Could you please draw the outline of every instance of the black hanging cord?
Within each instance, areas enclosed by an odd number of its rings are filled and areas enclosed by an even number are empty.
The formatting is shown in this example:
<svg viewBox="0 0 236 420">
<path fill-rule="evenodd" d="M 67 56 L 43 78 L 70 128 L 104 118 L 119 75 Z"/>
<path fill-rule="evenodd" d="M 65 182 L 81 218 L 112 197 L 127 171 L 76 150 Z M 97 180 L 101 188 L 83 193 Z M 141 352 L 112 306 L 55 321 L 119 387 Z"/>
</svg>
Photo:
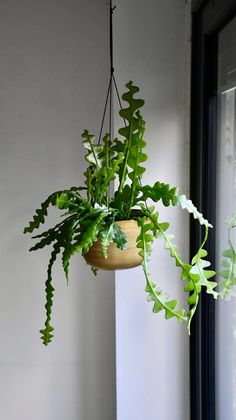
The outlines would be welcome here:
<svg viewBox="0 0 236 420">
<path fill-rule="evenodd" d="M 106 97 L 104 110 L 103 113 L 102 121 L 100 130 L 98 144 L 100 144 L 103 130 L 104 122 L 106 114 L 107 107 L 108 101 L 109 96 L 111 87 L 112 79 L 110 76 L 109 84 Z"/>
<path fill-rule="evenodd" d="M 108 88 L 105 103 L 100 130 L 98 144 L 100 144 L 102 136 L 104 124 L 105 119 L 108 105 L 108 99 L 109 101 L 109 156 L 109 162 L 110 160 L 110 151 L 112 143 L 112 134 L 113 129 L 112 122 L 112 115 L 113 93 L 113 83 L 114 85 L 116 94 L 118 99 L 120 110 L 123 110 L 122 105 L 116 81 L 114 74 L 113 51 L 113 13 L 116 8 L 117 7 L 112 5 L 112 0 L 109 1 L 110 11 L 110 75 Z M 125 127 L 128 126 L 124 117 L 123 119 Z M 139 180 L 140 185 L 142 185 L 140 178 Z M 109 197 L 110 195 L 110 186 L 109 188 Z M 147 203 L 146 206 L 147 208 Z"/>
<path fill-rule="evenodd" d="M 113 8 L 112 4 L 112 0 L 110 0 L 110 72 L 111 76 L 112 76 L 114 72 L 113 55 L 113 13 L 116 7 L 115 5 Z"/>
<path fill-rule="evenodd" d="M 112 80 L 111 78 L 110 92 L 110 96 L 109 113 L 109 140 L 111 144 L 112 130 L 112 101 L 113 97 L 112 92 L 113 94 L 112 84 Z"/>
<path fill-rule="evenodd" d="M 121 100 L 118 89 L 115 77 L 114 78 L 114 73 L 113 75 L 113 80 L 115 88 L 115 89 L 117 96 L 119 104 L 121 110 L 123 109 L 122 106 Z M 126 127 L 126 122 L 124 118 L 124 123 Z"/>
<path fill-rule="evenodd" d="M 121 110 L 122 108 L 121 99 L 118 90 L 117 85 L 114 74 L 113 50 L 113 13 L 117 6 L 113 6 L 112 1 L 113 0 L 110 0 L 109 4 L 110 8 L 110 76 L 108 88 L 105 103 L 102 119 L 101 126 L 99 134 L 98 144 L 100 144 L 102 136 L 104 125 L 108 104 L 108 99 L 109 101 L 109 138 L 110 144 L 111 146 L 112 130 L 112 110 L 113 90 L 113 85 L 114 83 L 115 90 L 118 100 L 120 108 Z M 126 127 L 126 122 L 124 118 L 124 123 Z"/>
</svg>

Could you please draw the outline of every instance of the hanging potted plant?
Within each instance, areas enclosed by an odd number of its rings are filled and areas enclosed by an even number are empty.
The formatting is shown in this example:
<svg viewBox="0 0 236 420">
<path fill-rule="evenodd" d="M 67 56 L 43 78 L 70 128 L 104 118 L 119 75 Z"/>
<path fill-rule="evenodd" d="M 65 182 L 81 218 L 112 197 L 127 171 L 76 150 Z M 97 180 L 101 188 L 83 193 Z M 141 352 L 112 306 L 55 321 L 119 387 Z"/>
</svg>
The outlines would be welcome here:
<svg viewBox="0 0 236 420">
<path fill-rule="evenodd" d="M 142 185 L 142 176 L 145 171 L 144 162 L 148 159 L 145 151 L 146 143 L 144 139 L 145 123 L 140 111 L 145 102 L 141 99 L 135 98 L 139 88 L 129 82 L 126 86 L 127 90 L 121 98 L 128 104 L 119 113 L 124 125 L 118 130 L 120 138 L 111 139 L 111 134 L 105 134 L 101 143 L 95 144 L 95 137 L 86 130 L 82 133 L 83 145 L 86 151 L 85 157 L 88 166 L 84 174 L 85 182 L 83 186 L 73 187 L 67 190 L 54 192 L 44 201 L 36 212 L 28 226 L 24 228 L 24 233 L 31 233 L 45 222 L 49 205 L 62 211 L 63 220 L 50 229 L 33 237 L 37 242 L 30 250 L 35 251 L 47 246 L 53 246 L 47 270 L 46 287 L 46 319 L 45 326 L 41 331 L 43 343 L 47 345 L 52 339 L 51 312 L 53 300 L 52 267 L 58 255 L 62 253 L 62 264 L 67 282 L 71 256 L 81 253 L 96 275 L 97 269 L 118 269 L 135 267 L 142 264 L 145 278 L 147 298 L 153 303 L 153 311 L 157 313 L 163 311 L 167 319 L 174 317 L 181 321 L 187 321 L 189 333 L 192 318 L 196 310 L 202 287 L 216 299 L 218 294 L 215 290 L 216 283 L 210 280 L 216 272 L 208 269 L 210 263 L 206 260 L 207 252 L 204 248 L 208 235 L 208 229 L 212 227 L 209 223 L 185 195 L 180 195 L 177 189 L 158 181 L 153 185 Z M 166 206 L 178 206 L 187 211 L 204 227 L 205 231 L 203 242 L 190 263 L 185 263 L 175 247 L 173 235 L 168 232 L 169 225 L 167 221 L 160 221 L 157 207 L 160 203 Z M 188 295 L 189 311 L 185 315 L 185 310 L 177 308 L 177 301 L 158 288 L 151 278 L 148 265 L 151 256 L 152 246 L 155 239 L 163 240 L 166 249 L 180 271 L 184 289 Z M 118 181 L 118 188 L 111 194 L 114 179 Z"/>
</svg>

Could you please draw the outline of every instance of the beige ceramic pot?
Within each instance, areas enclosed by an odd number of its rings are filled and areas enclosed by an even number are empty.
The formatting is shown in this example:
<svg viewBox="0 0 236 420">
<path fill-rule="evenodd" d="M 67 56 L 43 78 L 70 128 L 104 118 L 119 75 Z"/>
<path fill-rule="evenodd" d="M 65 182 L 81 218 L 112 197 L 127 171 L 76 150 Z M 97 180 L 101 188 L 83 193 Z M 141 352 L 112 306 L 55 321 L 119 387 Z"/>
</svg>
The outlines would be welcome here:
<svg viewBox="0 0 236 420">
<path fill-rule="evenodd" d="M 116 221 L 117 224 L 125 234 L 127 238 L 127 246 L 123 251 L 117 248 L 116 244 L 110 244 L 108 247 L 108 254 L 107 258 L 104 257 L 101 250 L 101 244 L 100 240 L 94 243 L 90 250 L 83 256 L 88 264 L 94 267 L 107 270 L 120 269 L 126 269 L 135 267 L 141 265 L 141 259 L 138 248 L 136 246 L 136 239 L 140 232 L 140 228 L 135 220 L 125 220 L 123 221 Z"/>
</svg>

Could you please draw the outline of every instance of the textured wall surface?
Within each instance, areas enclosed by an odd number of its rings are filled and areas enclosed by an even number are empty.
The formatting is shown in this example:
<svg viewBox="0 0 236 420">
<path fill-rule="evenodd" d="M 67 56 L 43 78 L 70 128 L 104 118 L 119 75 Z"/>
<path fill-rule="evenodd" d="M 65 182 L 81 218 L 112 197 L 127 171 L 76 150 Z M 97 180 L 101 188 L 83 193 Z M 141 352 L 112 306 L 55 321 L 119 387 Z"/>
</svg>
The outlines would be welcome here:
<svg viewBox="0 0 236 420">
<path fill-rule="evenodd" d="M 108 9 L 104 1 L 58 0 L 39 1 L 33 0 L 10 0 L 0 2 L 0 155 L 1 229 L 0 253 L 1 269 L 0 318 L 1 343 L 0 350 L 0 419 L 12 420 L 110 420 L 115 418 L 115 370 L 114 273 L 103 273 L 94 278 L 80 256 L 73 259 L 69 285 L 67 289 L 60 265 L 56 265 L 54 272 L 55 302 L 53 310 L 54 340 L 48 348 L 43 348 L 38 331 L 44 324 L 44 283 L 49 255 L 47 250 L 34 254 L 29 254 L 30 239 L 22 234 L 23 228 L 38 205 L 53 191 L 81 184 L 85 167 L 80 135 L 85 127 L 98 132 L 107 85 L 108 33 Z M 56 217 L 50 216 L 50 222 L 56 222 Z"/>
<path fill-rule="evenodd" d="M 29 255 L 30 239 L 21 233 L 37 205 L 53 191 L 82 183 L 85 166 L 80 136 L 84 127 L 98 133 L 108 80 L 108 8 L 105 1 L 57 0 L 39 1 L 33 0 L 10 0 L 0 2 L 0 155 L 1 229 L 0 253 L 1 269 L 0 318 L 1 343 L 0 354 L 0 418 L 5 420 L 116 420 L 116 390 L 115 357 L 117 374 L 117 420 L 188 420 L 188 340 L 185 327 L 174 320 L 165 321 L 162 315 L 152 315 L 150 304 L 146 303 L 144 278 L 140 269 L 114 273 L 101 272 L 95 279 L 79 255 L 72 262 L 69 288 L 67 288 L 60 265 L 56 265 L 54 272 L 55 299 L 53 311 L 54 339 L 48 348 L 42 347 L 38 331 L 44 323 L 44 282 L 49 254 L 47 250 Z M 115 16 L 115 63 L 117 79 L 121 92 L 125 82 L 131 79 L 141 87 L 141 95 L 146 101 L 144 116 L 146 120 L 149 159 L 144 181 L 151 183 L 158 179 L 180 186 L 181 191 L 188 191 L 188 176 L 189 46 L 189 8 L 183 0 L 146 0 L 118 0 Z M 160 244 L 152 265 L 153 279 L 184 304 L 184 299 L 174 263 L 170 263 L 166 252 Z M 160 214 L 161 220 L 168 216 L 171 222 L 171 231 L 177 234 L 176 242 L 183 255 L 187 256 L 188 233 L 186 216 L 170 209 L 163 209 Z M 56 217 L 50 215 L 50 222 L 56 222 Z M 116 308 L 114 284 L 116 275 Z"/>
<path fill-rule="evenodd" d="M 135 0 L 120 0 L 115 16 L 115 31 L 116 35 L 115 52 L 115 61 L 117 80 L 121 91 L 128 80 L 133 80 L 140 88 L 140 95 L 146 102 L 143 112 L 146 123 L 146 139 L 148 143 L 147 150 L 149 157 L 143 183 L 153 183 L 157 180 L 179 186 L 181 191 L 188 193 L 189 175 L 189 55 L 190 9 L 186 2 L 179 0 L 148 0 L 144 2 Z M 130 271 L 116 273 L 117 377 L 117 420 L 185 420 L 189 419 L 188 408 L 188 339 L 186 325 L 178 323 L 175 319 L 166 321 L 162 313 L 156 315 L 152 313 L 152 304 L 146 302 L 145 282 L 141 267 Z M 152 279 L 172 296 L 178 298 L 181 306 L 186 304 L 186 297 L 183 292 L 178 270 L 160 241 L 154 251 L 151 266 Z M 167 217 L 171 224 L 170 232 L 176 234 L 175 242 L 184 258 L 188 258 L 188 216 L 178 209 L 166 209 L 159 205 L 160 220 L 165 221 Z M 116 126 L 121 122 L 116 118 Z"/>
</svg>

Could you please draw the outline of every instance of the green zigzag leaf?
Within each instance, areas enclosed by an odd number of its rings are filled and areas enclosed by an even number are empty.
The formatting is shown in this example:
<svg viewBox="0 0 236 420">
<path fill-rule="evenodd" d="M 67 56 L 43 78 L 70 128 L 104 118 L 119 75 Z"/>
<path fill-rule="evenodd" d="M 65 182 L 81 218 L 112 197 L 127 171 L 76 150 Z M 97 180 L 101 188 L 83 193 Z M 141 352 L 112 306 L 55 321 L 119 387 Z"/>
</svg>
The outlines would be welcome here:
<svg viewBox="0 0 236 420">
<path fill-rule="evenodd" d="M 176 310 L 176 306 L 178 302 L 176 299 L 172 299 L 160 289 L 150 280 L 150 275 L 148 266 L 148 262 L 152 249 L 152 245 L 155 235 L 154 237 L 153 231 L 155 231 L 155 227 L 152 222 L 147 222 L 146 218 L 137 220 L 141 228 L 141 232 L 137 239 L 137 247 L 141 249 L 139 253 L 142 258 L 142 263 L 145 276 L 147 283 L 145 291 L 148 292 L 148 301 L 154 302 L 153 310 L 154 314 L 164 310 L 166 319 L 174 317 L 181 321 L 186 320 L 185 312 L 184 309 Z"/>
<path fill-rule="evenodd" d="M 47 212 L 48 208 L 50 205 L 51 204 L 55 206 L 56 202 L 56 197 L 57 199 L 58 192 L 56 192 L 51 195 L 41 204 L 41 208 L 37 209 L 36 210 L 32 221 L 30 221 L 28 226 L 24 228 L 24 233 L 32 233 L 34 229 L 36 229 L 42 224 L 44 224 L 45 220 L 46 215 L 47 217 Z"/>
<path fill-rule="evenodd" d="M 103 148 L 101 145 L 95 145 L 93 144 L 95 137 L 95 136 L 90 134 L 88 130 L 84 130 L 82 134 L 82 138 L 84 138 L 83 145 L 88 151 L 88 152 L 85 157 L 86 161 L 95 166 L 98 171 L 100 169 L 102 165 L 99 155 L 102 152 Z"/>
<path fill-rule="evenodd" d="M 129 203 L 130 210 L 134 204 L 137 193 L 137 187 L 139 184 L 143 174 L 145 172 L 145 168 L 140 164 L 147 160 L 147 155 L 143 152 L 143 148 L 146 147 L 146 143 L 143 139 L 145 128 L 145 123 L 138 110 L 136 113 L 138 124 L 138 129 L 136 133 L 133 133 L 131 144 L 129 151 L 129 154 L 127 162 L 128 167 L 132 169 L 128 175 L 132 182 L 131 187 L 131 191 Z"/>
<path fill-rule="evenodd" d="M 199 295 L 201 291 L 201 286 L 199 283 L 200 278 L 199 274 L 191 273 L 192 265 L 184 263 L 181 256 L 177 251 L 177 247 L 173 242 L 174 235 L 167 234 L 166 231 L 170 225 L 167 223 L 159 223 L 158 218 L 158 213 L 152 214 L 147 211 L 147 217 L 149 217 L 153 224 L 153 229 L 155 229 L 157 238 L 163 238 L 165 242 L 165 247 L 169 252 L 171 256 L 175 261 L 176 266 L 181 268 L 181 279 L 188 282 L 187 283 L 184 290 L 190 294 L 188 301 L 190 308 L 188 315 L 188 331 L 190 335 L 190 327 L 192 318 L 196 310 L 198 303 L 199 299 Z M 202 245 L 205 243 L 207 236 L 206 236 Z M 197 251 L 200 252 L 201 248 Z"/>
<path fill-rule="evenodd" d="M 215 275 L 215 271 L 211 270 L 206 270 L 206 268 L 210 266 L 210 262 L 207 261 L 202 258 L 204 258 L 208 255 L 207 251 L 205 249 L 201 248 L 200 249 L 196 255 L 197 256 L 194 256 L 192 260 L 192 264 L 191 273 L 199 275 L 199 280 L 198 284 L 201 286 L 205 286 L 206 288 L 206 292 L 209 294 L 213 295 L 213 296 L 216 300 L 218 296 L 218 292 L 213 289 L 217 286 L 217 283 L 212 281 L 207 280 Z"/>
<path fill-rule="evenodd" d="M 180 195 L 182 196 L 177 196 L 177 203 L 182 209 L 186 209 L 189 213 L 193 214 L 194 219 L 197 219 L 201 225 L 205 225 L 208 229 L 208 227 L 212 228 L 213 227 L 203 216 L 197 209 L 189 198 L 188 200 L 187 197 L 184 195 Z"/>
<path fill-rule="evenodd" d="M 236 212 L 235 212 L 228 223 L 228 244 L 229 248 L 224 250 L 222 254 L 224 259 L 221 263 L 222 269 L 217 273 L 223 280 L 219 281 L 220 293 L 220 297 L 229 299 L 234 293 L 233 288 L 232 287 L 236 285 L 236 253 L 235 249 L 231 235 L 232 235 L 232 231 L 236 226 Z"/>
<path fill-rule="evenodd" d="M 169 184 L 167 184 L 163 183 L 157 182 L 152 186 L 147 185 L 143 186 L 139 186 L 138 189 L 139 193 L 143 194 L 139 197 L 137 197 L 135 205 L 141 201 L 144 202 L 148 199 L 150 199 L 154 202 L 159 202 L 157 201 L 162 200 L 164 206 L 169 206 L 171 203 L 174 207 L 178 202 L 178 197 L 176 194 L 177 189 L 175 188 L 171 188 Z"/>
<path fill-rule="evenodd" d="M 57 254 L 60 253 L 60 245 L 56 242 L 53 247 L 53 251 L 52 251 L 50 260 L 49 261 L 47 273 L 47 279 L 45 283 L 46 299 L 45 310 L 46 308 L 46 315 L 45 328 L 39 331 L 42 335 L 41 339 L 42 339 L 44 345 L 47 346 L 51 341 L 53 336 L 52 333 L 54 329 L 50 324 L 51 320 L 51 316 L 53 301 L 53 293 L 55 289 L 53 288 L 52 283 L 52 269 L 53 265 L 56 260 Z"/>
<path fill-rule="evenodd" d="M 75 191 L 77 191 L 81 189 L 78 187 L 73 187 L 69 190 L 58 191 L 52 194 L 42 203 L 40 208 L 36 210 L 32 221 L 30 221 L 28 226 L 24 228 L 24 233 L 32 233 L 34 229 L 38 229 L 40 225 L 45 223 L 45 218 L 47 215 L 48 208 L 50 205 L 57 206 L 57 201 L 59 197 L 64 197 L 65 200 L 65 194 L 68 194 L 73 195 Z M 80 202 L 85 200 L 77 193 L 76 194 L 77 198 Z"/>
<path fill-rule="evenodd" d="M 188 301 L 190 308 L 188 315 L 188 331 L 190 335 L 190 327 L 191 321 L 196 310 L 199 300 L 199 295 L 201 291 L 201 287 L 205 285 L 207 293 L 211 294 L 216 300 L 218 293 L 213 289 L 216 287 L 217 283 L 207 280 L 215 275 L 215 271 L 211 270 L 207 270 L 204 268 L 209 267 L 210 263 L 202 258 L 207 257 L 207 252 L 203 248 L 208 236 L 208 228 L 206 227 L 205 237 L 197 253 L 192 260 L 192 264 L 186 264 L 182 261 L 182 257 L 177 251 L 176 245 L 173 244 L 174 235 L 169 235 L 165 232 L 160 223 L 157 227 L 161 235 L 165 241 L 165 248 L 169 250 L 171 257 L 175 258 L 176 266 L 182 268 L 181 279 L 187 281 L 187 283 L 184 289 L 190 294 Z"/>
<path fill-rule="evenodd" d="M 128 91 L 123 94 L 122 99 L 130 105 L 127 108 L 121 109 L 119 113 L 122 118 L 126 121 L 125 126 L 119 129 L 119 134 L 126 138 L 124 142 L 125 146 L 123 151 L 124 155 L 124 159 L 123 163 L 120 168 L 119 173 L 119 182 L 120 180 L 118 191 L 121 193 L 124 187 L 125 182 L 128 171 L 128 164 L 132 147 L 132 145 L 138 140 L 134 136 L 137 131 L 141 134 L 138 135 L 141 137 L 140 141 L 142 141 L 142 131 L 144 127 L 143 121 L 140 128 L 140 114 L 135 112 L 144 105 L 144 101 L 141 99 L 136 99 L 134 96 L 140 89 L 132 84 L 134 83 L 130 81 L 130 82 L 126 84 Z M 119 146 L 119 142 L 116 142 L 115 146 L 118 147 Z"/>
<path fill-rule="evenodd" d="M 100 233 L 101 241 L 102 252 L 105 258 L 107 258 L 107 251 L 109 244 L 113 243 L 117 243 L 116 244 L 119 249 L 123 249 L 125 248 L 127 244 L 127 240 L 126 236 L 115 222 L 112 222 L 107 225 L 104 228 Z"/>
<path fill-rule="evenodd" d="M 63 229 L 61 234 L 63 243 L 64 250 L 62 254 L 62 264 L 64 271 L 66 279 L 67 284 L 68 286 L 69 278 L 69 269 L 71 254 L 70 252 L 72 240 L 76 230 L 74 227 L 74 222 L 76 222 L 72 219 L 70 219 L 63 225 Z"/>
<path fill-rule="evenodd" d="M 97 239 L 102 227 L 102 225 L 104 222 L 105 217 L 107 216 L 107 212 L 101 212 L 94 221 L 89 220 L 87 228 L 81 232 L 75 237 L 75 241 L 68 250 L 71 256 L 79 252 L 86 253 Z"/>
</svg>

